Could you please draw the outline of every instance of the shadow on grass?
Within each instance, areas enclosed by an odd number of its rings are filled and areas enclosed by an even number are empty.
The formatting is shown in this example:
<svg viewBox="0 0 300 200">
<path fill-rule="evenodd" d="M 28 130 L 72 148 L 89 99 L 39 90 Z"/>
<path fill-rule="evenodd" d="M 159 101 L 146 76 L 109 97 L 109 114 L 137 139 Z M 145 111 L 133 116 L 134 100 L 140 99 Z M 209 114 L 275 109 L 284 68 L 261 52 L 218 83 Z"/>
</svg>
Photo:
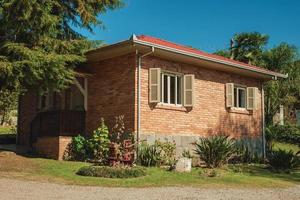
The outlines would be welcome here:
<svg viewBox="0 0 300 200">
<path fill-rule="evenodd" d="M 229 169 L 234 172 L 237 171 L 239 171 L 235 173 L 241 173 L 246 174 L 250 176 L 261 177 L 275 179 L 279 179 L 285 181 L 296 183 L 300 183 L 300 169 L 294 170 L 289 173 L 277 173 L 273 171 L 272 171 L 265 165 L 229 165 L 228 168 Z"/>
</svg>

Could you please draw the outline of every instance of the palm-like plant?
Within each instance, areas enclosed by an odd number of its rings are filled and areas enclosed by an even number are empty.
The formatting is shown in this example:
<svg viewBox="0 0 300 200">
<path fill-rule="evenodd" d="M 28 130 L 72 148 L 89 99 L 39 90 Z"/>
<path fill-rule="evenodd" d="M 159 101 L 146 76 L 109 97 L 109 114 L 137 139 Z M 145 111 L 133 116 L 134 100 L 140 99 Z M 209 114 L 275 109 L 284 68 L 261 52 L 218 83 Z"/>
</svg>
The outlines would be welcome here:
<svg viewBox="0 0 300 200">
<path fill-rule="evenodd" d="M 229 137 L 227 136 L 217 135 L 219 136 L 214 136 L 207 138 L 202 138 L 197 142 L 195 144 L 195 148 L 194 150 L 197 155 L 199 155 L 200 159 L 204 161 L 206 163 L 207 167 L 212 168 L 219 167 L 223 164 L 227 162 L 231 157 L 235 151 L 235 143 L 233 139 L 229 139 Z"/>
</svg>

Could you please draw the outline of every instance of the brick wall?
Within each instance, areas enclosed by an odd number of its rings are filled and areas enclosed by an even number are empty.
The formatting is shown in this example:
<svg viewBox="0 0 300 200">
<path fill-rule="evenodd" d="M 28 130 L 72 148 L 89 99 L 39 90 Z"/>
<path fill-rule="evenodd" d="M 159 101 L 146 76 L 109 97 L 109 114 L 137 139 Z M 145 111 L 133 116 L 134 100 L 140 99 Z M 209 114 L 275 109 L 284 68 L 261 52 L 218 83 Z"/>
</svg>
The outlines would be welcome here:
<svg viewBox="0 0 300 200">
<path fill-rule="evenodd" d="M 176 63 L 151 56 L 143 58 L 142 69 L 141 120 L 141 134 L 152 134 L 192 136 L 206 136 L 219 133 L 230 135 L 237 138 L 244 137 L 261 137 L 261 82 L 258 80 L 237 75 L 207 69 L 186 64 Z M 182 107 L 155 105 L 148 104 L 148 95 L 149 91 L 148 86 L 148 70 L 153 67 L 160 68 L 163 70 L 173 71 L 185 74 L 195 74 L 195 102 L 194 106 L 190 111 Z M 244 111 L 230 110 L 226 109 L 225 102 L 225 84 L 229 82 L 259 88 L 256 94 L 257 104 L 257 109 L 252 112 Z"/>
<path fill-rule="evenodd" d="M 101 117 L 103 117 L 110 128 L 114 125 L 114 117 L 120 115 L 124 115 L 124 119 L 125 125 L 128 130 L 133 131 L 135 124 L 134 114 L 136 109 L 135 104 L 135 78 L 136 58 L 135 54 L 129 54 L 98 62 L 99 63 L 89 63 L 90 70 L 94 73 L 92 76 L 88 77 L 88 108 L 86 120 L 87 133 L 90 134 L 98 127 Z"/>
<path fill-rule="evenodd" d="M 71 137 L 60 136 L 58 137 L 39 137 L 34 145 L 35 150 L 38 154 L 47 158 L 57 159 L 58 160 L 62 160 L 65 152 L 69 143 L 70 143 L 72 139 Z"/>
<path fill-rule="evenodd" d="M 38 100 L 35 92 L 33 91 L 29 91 L 25 94 L 21 96 L 20 95 L 19 101 L 18 120 L 18 130 L 17 144 L 25 146 L 29 146 L 30 138 L 30 134 L 31 122 L 34 118 L 36 116 L 37 110 Z"/>
</svg>

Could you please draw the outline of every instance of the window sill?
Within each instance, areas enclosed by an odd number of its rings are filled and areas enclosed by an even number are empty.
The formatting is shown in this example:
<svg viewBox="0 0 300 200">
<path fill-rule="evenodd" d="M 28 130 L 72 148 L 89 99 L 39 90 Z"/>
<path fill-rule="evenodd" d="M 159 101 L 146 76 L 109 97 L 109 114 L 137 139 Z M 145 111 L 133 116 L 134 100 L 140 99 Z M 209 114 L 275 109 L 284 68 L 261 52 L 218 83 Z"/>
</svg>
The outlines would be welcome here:
<svg viewBox="0 0 300 200">
<path fill-rule="evenodd" d="M 155 108 L 160 109 L 173 110 L 186 112 L 187 110 L 186 108 L 181 105 L 176 105 L 168 104 L 158 103 L 155 107 Z"/>
<path fill-rule="evenodd" d="M 230 113 L 235 113 L 239 114 L 252 115 L 253 113 L 253 111 L 245 109 L 246 108 L 238 108 L 232 107 L 234 108 L 229 108 L 228 111 Z"/>
</svg>

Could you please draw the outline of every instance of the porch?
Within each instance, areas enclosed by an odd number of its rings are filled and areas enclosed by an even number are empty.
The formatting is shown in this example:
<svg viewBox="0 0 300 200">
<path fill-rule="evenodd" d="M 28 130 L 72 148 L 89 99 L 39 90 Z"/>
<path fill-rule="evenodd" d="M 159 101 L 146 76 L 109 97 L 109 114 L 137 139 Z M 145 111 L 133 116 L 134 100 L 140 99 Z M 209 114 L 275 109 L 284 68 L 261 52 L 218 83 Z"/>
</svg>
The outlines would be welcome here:
<svg viewBox="0 0 300 200">
<path fill-rule="evenodd" d="M 38 113 L 32 122 L 31 127 L 31 143 L 35 143 L 38 137 L 49 137 L 66 136 L 70 136 L 70 137 L 85 133 L 85 111 L 71 110 L 53 110 L 51 111 L 46 111 Z"/>
<path fill-rule="evenodd" d="M 37 142 L 38 138 L 53 137 L 58 137 L 62 136 L 71 137 L 81 134 L 81 135 L 85 134 L 85 123 L 87 107 L 87 77 L 76 77 L 74 80 L 74 84 L 70 85 L 70 87 L 63 91 L 57 92 L 49 90 L 43 94 L 38 96 L 38 111 L 35 117 L 31 122 L 30 133 L 30 143 L 33 144 Z"/>
</svg>

